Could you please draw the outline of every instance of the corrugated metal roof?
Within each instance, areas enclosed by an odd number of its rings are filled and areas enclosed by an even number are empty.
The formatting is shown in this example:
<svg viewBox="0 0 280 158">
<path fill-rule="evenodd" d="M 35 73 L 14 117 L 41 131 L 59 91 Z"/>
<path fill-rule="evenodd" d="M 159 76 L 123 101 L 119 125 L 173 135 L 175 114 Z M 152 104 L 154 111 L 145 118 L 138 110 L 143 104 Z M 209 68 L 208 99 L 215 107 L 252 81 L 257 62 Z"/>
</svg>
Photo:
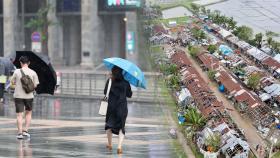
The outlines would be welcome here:
<svg viewBox="0 0 280 158">
<path fill-rule="evenodd" d="M 250 49 L 246 52 L 255 58 L 256 59 L 260 61 L 263 61 L 269 57 L 269 55 L 268 55 L 262 51 L 255 47 L 254 47 Z"/>
</svg>

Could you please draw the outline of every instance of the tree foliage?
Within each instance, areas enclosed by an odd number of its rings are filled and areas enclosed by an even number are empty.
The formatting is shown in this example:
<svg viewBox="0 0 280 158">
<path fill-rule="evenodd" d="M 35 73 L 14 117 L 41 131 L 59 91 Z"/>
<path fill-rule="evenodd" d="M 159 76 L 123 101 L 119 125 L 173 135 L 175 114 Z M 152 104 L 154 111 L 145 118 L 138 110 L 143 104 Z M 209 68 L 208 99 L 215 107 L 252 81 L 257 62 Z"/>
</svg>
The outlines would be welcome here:
<svg viewBox="0 0 280 158">
<path fill-rule="evenodd" d="M 233 18 L 234 17 L 230 17 L 227 22 L 228 23 L 227 28 L 227 29 L 231 30 L 235 30 L 237 23 Z"/>
<path fill-rule="evenodd" d="M 209 10 L 208 8 L 206 11 L 207 16 L 210 16 L 211 12 L 210 8 Z"/>
<path fill-rule="evenodd" d="M 266 31 L 266 36 L 269 37 L 278 37 L 279 35 L 280 34 L 270 31 Z"/>
<path fill-rule="evenodd" d="M 215 45 L 211 45 L 213 44 L 209 45 L 207 49 L 210 53 L 214 53 L 217 49 L 217 46 Z"/>
<path fill-rule="evenodd" d="M 206 123 L 206 119 L 196 110 L 198 109 L 193 108 L 189 108 L 186 113 L 185 116 L 186 122 L 185 120 L 185 125 L 190 126 L 195 130 L 198 130 L 202 128 Z"/>
<path fill-rule="evenodd" d="M 209 79 L 213 81 L 215 78 L 216 71 L 211 69 L 211 70 L 208 71 L 207 74 L 209 78 Z"/>
<path fill-rule="evenodd" d="M 205 15 L 207 14 L 207 12 L 205 6 L 201 6 L 200 9 L 201 13 Z"/>
<path fill-rule="evenodd" d="M 267 43 L 269 47 L 270 49 L 271 47 L 271 52 L 273 52 L 280 53 L 280 44 L 279 42 L 274 40 L 273 38 L 275 37 L 279 37 L 279 34 L 271 31 L 267 31 L 266 34 L 267 39 Z"/>
<path fill-rule="evenodd" d="M 262 45 L 263 35 L 262 33 L 259 33 L 255 35 L 255 40 L 258 48 L 261 48 Z"/>
<path fill-rule="evenodd" d="M 193 3 L 192 2 L 190 6 L 192 10 L 195 14 L 198 14 L 199 12 L 199 8 L 201 8 L 197 5 Z"/>
<path fill-rule="evenodd" d="M 201 40 L 206 38 L 206 36 L 205 32 L 197 28 L 193 28 L 192 27 L 191 32 L 193 35 L 197 40 Z"/>
<path fill-rule="evenodd" d="M 160 69 L 164 74 L 169 75 L 178 75 L 178 69 L 176 65 L 174 64 L 161 64 L 160 67 Z"/>
<path fill-rule="evenodd" d="M 38 31 L 42 33 L 42 39 L 42 40 L 46 40 L 46 37 L 43 37 L 44 36 L 46 32 L 45 32 L 46 30 L 45 29 L 51 24 L 51 20 L 50 22 L 47 18 L 48 11 L 52 8 L 49 5 L 48 6 L 40 8 L 37 13 L 35 18 L 30 19 L 25 25 L 25 27 L 30 28 L 34 31 Z"/>
<path fill-rule="evenodd" d="M 280 53 L 280 43 L 276 41 L 273 40 L 271 43 L 271 48 L 273 52 L 275 52 Z"/>
<path fill-rule="evenodd" d="M 247 82 L 248 87 L 254 90 L 256 90 L 257 89 L 260 82 L 261 77 L 260 74 L 256 73 L 251 75 L 250 75 L 248 79 L 248 84 Z"/>
<path fill-rule="evenodd" d="M 167 84 L 173 89 L 178 89 L 180 85 L 180 77 L 177 75 L 169 75 L 167 78 Z"/>
<path fill-rule="evenodd" d="M 189 52 L 192 57 L 196 57 L 200 51 L 200 48 L 198 47 L 189 47 Z"/>
<path fill-rule="evenodd" d="M 243 40 L 248 42 L 252 37 L 253 36 L 253 32 L 252 28 L 251 28 L 247 26 L 243 25 L 244 26 L 237 27 L 235 31 L 233 33 L 238 37 Z"/>
<path fill-rule="evenodd" d="M 52 22 L 48 20 L 47 15 L 50 9 L 52 9 L 54 8 L 49 5 L 48 5 L 39 9 L 35 17 L 29 20 L 25 25 L 26 28 L 30 28 L 32 31 L 36 31 L 40 32 L 41 36 L 42 46 L 42 51 L 46 53 L 48 52 L 48 26 L 52 25 L 53 24 Z"/>
<path fill-rule="evenodd" d="M 271 46 L 273 39 L 272 37 L 268 37 L 267 40 L 268 45 Z"/>
<path fill-rule="evenodd" d="M 232 18 L 234 17 L 231 17 L 229 18 L 224 15 L 222 15 L 221 16 L 220 11 L 214 10 L 216 11 L 212 12 L 210 10 L 209 14 L 207 11 L 207 15 L 209 16 L 209 20 L 210 19 L 215 23 L 224 27 L 229 30 L 235 30 L 236 28 L 237 22 Z"/>
</svg>

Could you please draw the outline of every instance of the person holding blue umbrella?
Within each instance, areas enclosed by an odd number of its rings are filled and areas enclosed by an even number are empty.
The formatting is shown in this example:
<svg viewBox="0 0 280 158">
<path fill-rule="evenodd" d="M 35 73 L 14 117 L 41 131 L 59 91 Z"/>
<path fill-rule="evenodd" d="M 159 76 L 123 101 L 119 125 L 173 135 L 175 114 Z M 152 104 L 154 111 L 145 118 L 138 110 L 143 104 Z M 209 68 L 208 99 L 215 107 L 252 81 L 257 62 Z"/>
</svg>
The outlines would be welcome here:
<svg viewBox="0 0 280 158">
<path fill-rule="evenodd" d="M 103 60 L 103 62 L 107 68 L 111 70 L 112 76 L 107 80 L 104 91 L 105 95 L 109 86 L 109 90 L 110 89 L 108 101 L 108 107 L 107 109 L 105 129 L 107 134 L 108 142 L 107 148 L 112 151 L 112 134 L 116 134 L 119 135 L 118 149 L 116 153 L 121 154 L 122 152 L 122 143 L 124 139 L 125 131 L 125 126 L 126 118 L 128 113 L 127 104 L 127 97 L 132 97 L 132 93 L 131 89 L 130 84 L 136 87 L 146 88 L 146 81 L 143 72 L 133 63 L 127 60 L 120 58 L 112 57 L 114 58 L 108 58 Z"/>
<path fill-rule="evenodd" d="M 127 97 L 132 97 L 132 93 L 131 88 L 129 82 L 125 80 L 123 74 L 122 75 L 123 70 L 120 68 L 116 66 L 114 66 L 111 71 L 112 71 L 112 75 L 111 76 L 107 81 L 105 86 L 104 93 L 105 94 L 107 93 L 107 89 L 109 88 L 109 92 L 108 105 L 105 122 L 105 130 L 107 135 L 108 141 L 107 148 L 112 151 L 112 134 L 114 134 L 119 135 L 118 147 L 117 152 L 118 154 L 122 154 L 122 143 L 124 139 L 125 131 L 125 124 L 128 112 L 127 103 Z M 108 86 L 110 81 L 110 83 L 111 87 Z"/>
</svg>

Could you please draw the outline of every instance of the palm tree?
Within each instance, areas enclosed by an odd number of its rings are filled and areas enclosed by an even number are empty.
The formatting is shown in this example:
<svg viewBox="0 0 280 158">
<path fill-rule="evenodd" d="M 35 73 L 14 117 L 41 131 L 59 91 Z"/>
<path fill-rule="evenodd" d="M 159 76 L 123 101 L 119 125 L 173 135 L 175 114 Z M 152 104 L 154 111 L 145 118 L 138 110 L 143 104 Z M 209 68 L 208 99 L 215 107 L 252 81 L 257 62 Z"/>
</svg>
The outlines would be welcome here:
<svg viewBox="0 0 280 158">
<path fill-rule="evenodd" d="M 255 39 L 254 39 L 256 43 L 256 46 L 259 48 L 261 48 L 262 44 L 263 34 L 261 33 L 259 33 L 255 35 Z"/>
<path fill-rule="evenodd" d="M 193 3 L 192 2 L 190 6 L 191 8 L 194 13 L 194 14 L 198 15 L 199 13 L 200 7 L 197 5 Z"/>
<path fill-rule="evenodd" d="M 273 39 L 272 37 L 268 37 L 267 39 L 267 43 L 271 49 L 271 47 Z"/>
<path fill-rule="evenodd" d="M 273 52 L 275 52 L 279 53 L 280 43 L 278 42 L 273 40 L 271 44 L 271 49 L 272 47 Z"/>
<path fill-rule="evenodd" d="M 200 9 L 201 13 L 205 15 L 206 15 L 207 12 L 205 6 L 201 6 Z"/>
<path fill-rule="evenodd" d="M 191 126 L 194 131 L 198 130 L 203 127 L 206 123 L 206 121 L 204 117 L 196 110 L 198 109 L 193 108 L 189 108 L 186 113 L 185 116 L 186 122 L 185 120 L 185 125 L 187 126 Z"/>
<path fill-rule="evenodd" d="M 228 21 L 228 18 L 226 16 L 222 15 L 220 18 L 220 23 L 221 23 L 223 27 L 225 27 Z"/>
<path fill-rule="evenodd" d="M 237 23 L 238 22 L 234 21 L 233 17 L 230 17 L 228 20 L 228 29 L 230 30 L 234 30 L 236 27 Z"/>
<path fill-rule="evenodd" d="M 211 12 L 210 8 L 209 10 L 208 8 L 206 11 L 207 16 L 210 16 Z"/>
<path fill-rule="evenodd" d="M 258 88 L 260 81 L 261 77 L 260 74 L 256 73 L 257 74 L 253 74 L 249 76 L 247 84 L 249 88 L 250 88 L 255 91 L 257 88 L 258 90 Z"/>
</svg>

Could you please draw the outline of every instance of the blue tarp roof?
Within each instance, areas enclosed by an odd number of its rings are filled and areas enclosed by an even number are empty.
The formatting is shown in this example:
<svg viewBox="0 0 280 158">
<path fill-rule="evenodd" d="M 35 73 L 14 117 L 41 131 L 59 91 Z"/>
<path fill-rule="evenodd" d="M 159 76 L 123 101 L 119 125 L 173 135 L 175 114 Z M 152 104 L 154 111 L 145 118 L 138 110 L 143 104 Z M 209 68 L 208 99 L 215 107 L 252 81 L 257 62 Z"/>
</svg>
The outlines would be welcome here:
<svg viewBox="0 0 280 158">
<path fill-rule="evenodd" d="M 220 50 L 223 54 L 224 55 L 228 55 L 232 53 L 233 53 L 232 49 L 225 45 L 220 45 L 219 48 L 219 52 Z"/>
</svg>

